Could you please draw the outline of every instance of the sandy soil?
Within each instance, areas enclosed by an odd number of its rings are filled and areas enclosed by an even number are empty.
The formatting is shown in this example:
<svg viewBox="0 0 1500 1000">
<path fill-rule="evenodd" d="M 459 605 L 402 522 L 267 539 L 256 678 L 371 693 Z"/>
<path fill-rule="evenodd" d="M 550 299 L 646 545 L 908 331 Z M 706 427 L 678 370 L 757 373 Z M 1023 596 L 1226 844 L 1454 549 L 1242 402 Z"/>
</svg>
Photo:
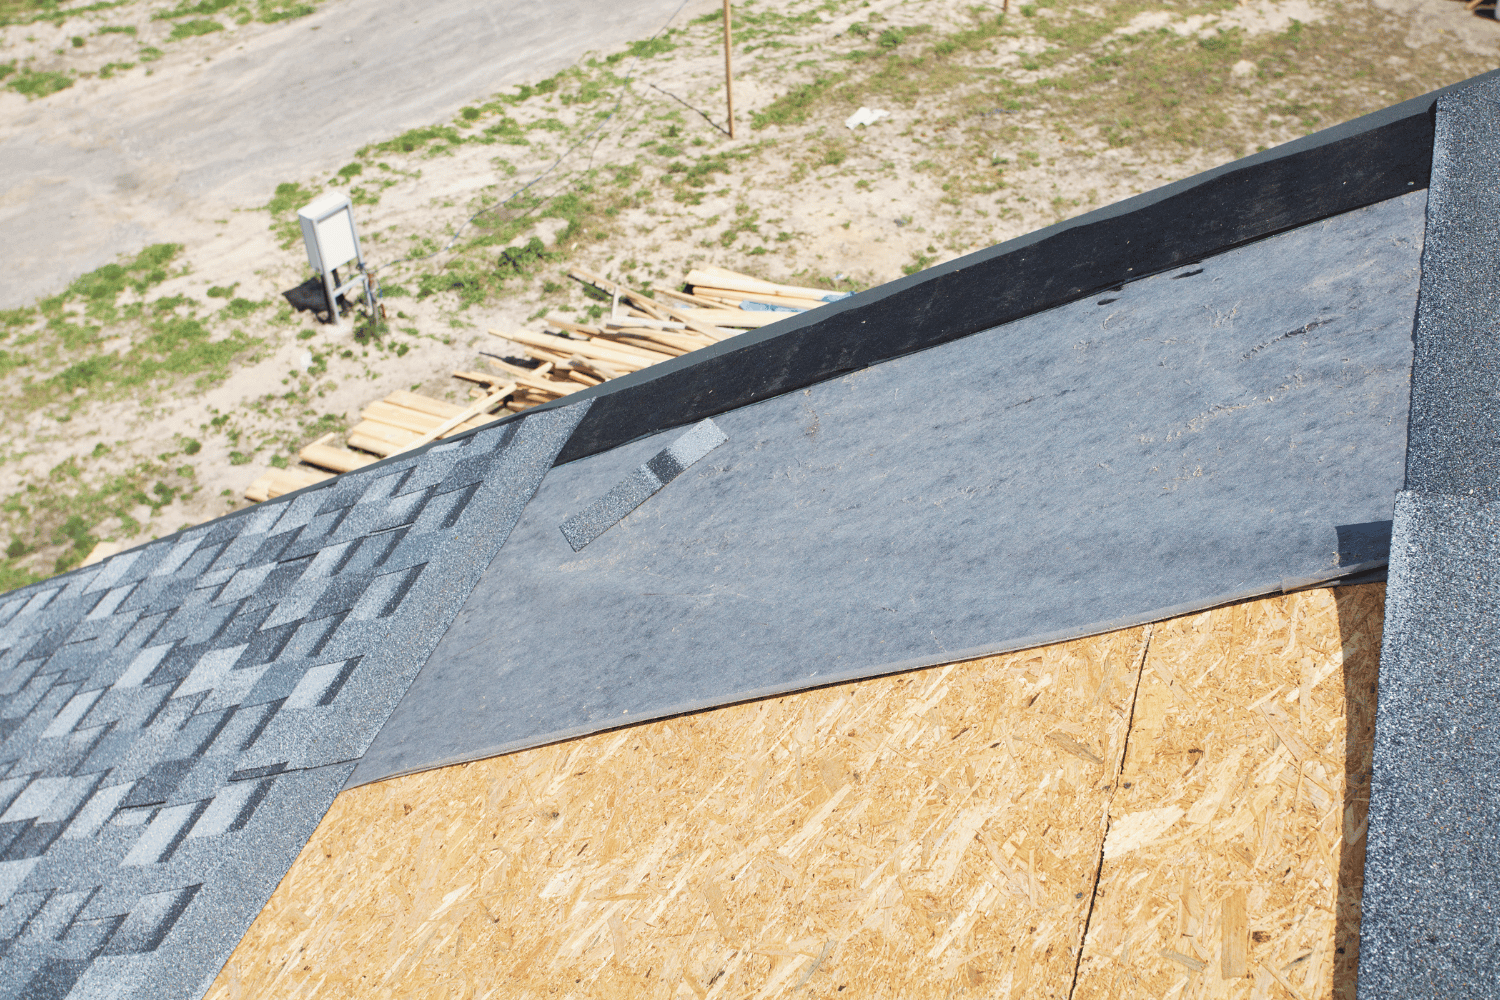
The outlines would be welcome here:
<svg viewBox="0 0 1500 1000">
<path fill-rule="evenodd" d="M 1029 231 L 1494 67 L 1500 28 L 1449 0 L 1246 0 L 1246 3 L 1118 2 L 1067 7 L 1014 4 L 1002 28 L 997 10 L 949 0 L 764 0 L 738 8 L 736 139 L 728 140 L 723 123 L 721 30 L 696 1 L 674 23 L 670 49 L 625 51 L 625 37 L 580 58 L 553 90 L 449 90 L 446 107 L 358 141 L 325 144 L 310 152 L 303 168 L 265 176 L 299 184 L 291 200 L 348 188 L 356 200 L 367 255 L 381 270 L 390 329 L 356 340 L 347 324 L 329 327 L 278 308 L 278 294 L 307 273 L 301 243 L 286 230 L 295 204 L 268 213 L 273 184 L 236 177 L 227 151 L 216 201 L 180 208 L 181 180 L 143 172 L 126 195 L 99 188 L 92 204 L 110 207 L 111 239 L 137 232 L 135 248 L 163 237 L 184 246 L 168 278 L 117 300 L 125 312 L 137 302 L 142 316 L 99 322 L 97 339 L 84 348 L 44 349 L 59 328 L 47 315 L 86 323 L 85 302 L 77 296 L 11 325 L 10 342 L 27 364 L 2 377 L 13 386 L 33 386 L 0 435 L 0 511 L 15 542 L 9 562 L 16 572 L 49 573 L 88 537 L 133 542 L 214 516 L 241 504 L 243 489 L 271 463 L 325 430 L 356 421 L 360 407 L 400 387 L 462 401 L 468 387 L 449 376 L 500 344 L 487 329 L 537 328 L 537 313 L 584 317 L 595 304 L 562 275 L 572 263 L 628 279 L 671 286 L 698 261 L 741 269 L 777 280 L 858 289 Z M 260 342 L 243 350 L 218 375 L 164 379 L 127 389 L 103 381 L 69 392 L 35 390 L 55 384 L 66 367 L 101 352 L 123 357 L 151 337 L 154 304 L 169 300 L 161 316 L 196 317 L 220 339 L 241 335 Z M 55 120 L 91 104 L 84 85 L 29 103 L 7 94 L 1 150 L 68 131 Z M 142 528 L 78 499 L 128 479 L 150 499 L 154 481 L 172 494 L 129 511 Z M 539 236 L 551 258 L 511 274 L 497 264 L 500 251 Z M 97 104 L 125 105 L 152 81 L 98 81 Z M 245 28 L 247 43 L 276 49 L 278 32 L 308 32 L 309 21 Z M 890 116 L 851 131 L 843 120 L 862 104 Z M 239 317 L 209 288 L 232 289 L 249 312 Z M 254 133 L 222 140 L 251 159 Z M 442 125 L 380 146 L 410 124 Z M 555 60 L 524 77 L 537 85 L 558 67 Z M 174 86 L 191 86 L 195 72 L 185 61 Z M 83 518 L 70 535 L 57 533 L 68 515 Z"/>
<path fill-rule="evenodd" d="M 5 243 L 0 255 L 0 308 L 19 306 L 128 251 L 159 241 L 194 242 L 210 231 L 213 219 L 262 203 L 278 182 L 338 167 L 356 147 L 447 116 L 473 96 L 558 71 L 587 50 L 656 31 L 678 8 L 682 0 L 640 0 L 627 4 L 582 0 L 515 0 L 488 5 L 456 0 L 328 0 L 310 15 L 278 23 L 237 22 L 234 6 L 213 17 L 161 18 L 180 4 L 153 0 L 138 1 L 49 23 L 15 24 L 0 28 L 0 62 L 74 77 L 74 85 L 40 100 L 0 89 L 0 174 L 8 179 L 0 199 L 0 225 L 31 237 Z M 217 23 L 222 30 L 172 41 L 174 26 L 195 21 Z"/>
</svg>

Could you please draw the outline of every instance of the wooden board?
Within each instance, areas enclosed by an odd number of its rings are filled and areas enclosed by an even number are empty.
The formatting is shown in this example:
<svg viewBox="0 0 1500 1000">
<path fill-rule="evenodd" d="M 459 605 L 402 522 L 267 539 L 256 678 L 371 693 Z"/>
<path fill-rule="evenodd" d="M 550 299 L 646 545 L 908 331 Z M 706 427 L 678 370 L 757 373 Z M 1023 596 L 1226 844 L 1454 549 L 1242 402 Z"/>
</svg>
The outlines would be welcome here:
<svg viewBox="0 0 1500 1000">
<path fill-rule="evenodd" d="M 208 993 L 211 1000 L 258 997 L 675 997 L 1104 997 L 1352 997 L 1383 584 L 1265 599 L 1111 635 L 700 713 L 367 786 L 342 794 Z"/>
<path fill-rule="evenodd" d="M 1374 713 L 1385 587 L 1379 584 L 1336 590 L 1321 589 L 1214 610 L 1154 627 L 1119 791 L 1113 802 L 1103 870 L 1075 996 L 1080 1000 L 1109 997 L 1354 998 Z"/>
<path fill-rule="evenodd" d="M 1067 997 L 1097 867 L 1106 805 L 1122 750 L 1144 631 L 1135 629 L 1041 649 L 736 706 L 362 787 L 342 794 L 207 995 L 214 1000 L 245 997 L 743 997 L 788 995 L 937 998 L 960 988 L 992 997 Z"/>
<path fill-rule="evenodd" d="M 272 469 L 257 479 L 246 491 L 246 497 L 252 501 L 261 502 L 331 478 L 331 474 L 318 469 L 293 468 Z"/>
</svg>

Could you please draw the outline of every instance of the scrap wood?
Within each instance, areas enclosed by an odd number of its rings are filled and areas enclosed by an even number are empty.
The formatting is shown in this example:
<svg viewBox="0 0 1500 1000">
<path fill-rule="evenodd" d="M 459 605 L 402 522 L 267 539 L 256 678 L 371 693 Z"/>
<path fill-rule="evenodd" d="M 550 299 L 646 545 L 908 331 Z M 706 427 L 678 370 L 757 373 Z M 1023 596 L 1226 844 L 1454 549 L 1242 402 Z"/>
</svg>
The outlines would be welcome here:
<svg viewBox="0 0 1500 1000">
<path fill-rule="evenodd" d="M 334 474 L 314 469 L 290 468 L 286 469 L 272 469 L 254 482 L 246 491 L 246 498 L 256 502 L 261 502 L 331 478 Z"/>
<path fill-rule="evenodd" d="M 687 311 L 701 322 L 724 328 L 757 329 L 798 314 L 790 311 L 754 311 L 727 307 L 716 303 L 714 308 L 701 308 Z"/>
<path fill-rule="evenodd" d="M 654 288 L 655 293 L 683 302 L 688 305 L 697 307 L 717 309 L 721 308 L 721 303 L 689 293 L 663 288 Z"/>
<path fill-rule="evenodd" d="M 494 358 L 489 362 L 503 374 L 456 370 L 454 377 L 484 387 L 469 391 L 474 402 L 467 408 L 400 389 L 366 406 L 340 446 L 329 434 L 299 450 L 300 468 L 270 470 L 247 490 L 247 499 L 264 500 L 328 478 L 329 473 L 350 472 L 437 439 L 484 426 L 497 406 L 515 413 L 736 336 L 741 330 L 761 328 L 788 317 L 793 312 L 742 308 L 746 304 L 781 305 L 797 312 L 823 305 L 827 292 L 815 289 L 769 282 L 722 268 L 702 266 L 687 274 L 688 290 L 654 289 L 653 296 L 577 267 L 569 275 L 609 293 L 615 302 L 611 316 L 595 326 L 548 318 L 546 332 L 489 333 L 518 345 L 523 354 L 541 364 L 536 368 L 522 368 Z"/>
<path fill-rule="evenodd" d="M 541 348 L 564 360 L 570 354 L 576 353 L 588 358 L 603 361 L 613 367 L 623 367 L 634 370 L 668 359 L 671 355 L 613 343 L 605 344 L 593 339 L 572 339 L 546 334 L 535 334 L 528 331 L 518 331 L 507 334 L 491 329 L 490 334 L 499 338 L 511 341 L 528 348 Z"/>
<path fill-rule="evenodd" d="M 362 454 L 347 448 L 315 443 L 301 449 L 298 456 L 301 461 L 307 464 L 338 472 L 349 472 L 373 463 L 377 460 L 369 455 Z"/>
<path fill-rule="evenodd" d="M 717 341 L 728 335 L 729 331 L 721 331 L 707 324 L 703 324 L 683 311 L 654 300 L 620 283 L 595 275 L 590 272 L 575 268 L 569 272 L 569 276 L 621 296 L 637 306 L 654 318 L 662 318 L 662 314 L 683 322 L 690 328 L 706 335 Z"/>
<path fill-rule="evenodd" d="M 763 292 L 745 292 L 706 286 L 695 286 L 695 294 L 716 302 L 721 307 L 741 308 L 744 302 L 753 302 L 765 305 L 783 307 L 803 311 L 825 305 L 825 301 Z"/>
<path fill-rule="evenodd" d="M 421 434 L 445 421 L 449 417 L 434 415 L 381 400 L 371 404 L 361 412 L 362 420 L 380 423 Z M 482 420 L 472 424 L 476 428 L 484 424 Z"/>
<path fill-rule="evenodd" d="M 516 383 L 510 383 L 495 390 L 483 399 L 444 421 L 435 428 L 399 450 L 396 454 L 404 453 L 431 442 L 456 429 L 462 424 L 475 417 L 487 414 L 490 410 L 499 405 L 516 390 Z"/>
<path fill-rule="evenodd" d="M 685 280 L 686 284 L 694 286 L 700 285 L 755 294 L 767 294 L 825 302 L 828 296 L 835 293 L 821 289 L 771 282 L 719 267 L 704 265 L 689 272 Z"/>
<path fill-rule="evenodd" d="M 621 283 L 594 274 L 578 267 L 569 271 L 569 277 L 594 286 L 632 303 L 655 318 L 661 318 L 658 311 L 662 308 L 659 303 Z"/>
</svg>

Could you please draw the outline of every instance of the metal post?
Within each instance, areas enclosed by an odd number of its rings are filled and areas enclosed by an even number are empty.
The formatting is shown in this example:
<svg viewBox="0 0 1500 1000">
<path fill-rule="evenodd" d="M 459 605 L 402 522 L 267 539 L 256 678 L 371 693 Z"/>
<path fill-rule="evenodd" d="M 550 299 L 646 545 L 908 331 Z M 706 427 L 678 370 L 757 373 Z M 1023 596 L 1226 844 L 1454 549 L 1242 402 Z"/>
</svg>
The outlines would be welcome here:
<svg viewBox="0 0 1500 1000">
<path fill-rule="evenodd" d="M 726 83 L 726 91 L 728 118 L 728 132 L 731 139 L 735 139 L 735 123 L 732 90 L 731 33 L 731 0 L 723 0 L 724 36 L 724 44 Z"/>
<path fill-rule="evenodd" d="M 337 304 L 337 295 L 338 277 L 336 268 L 324 271 L 323 278 L 329 311 L 329 324 L 340 324 L 340 317 Z"/>
</svg>

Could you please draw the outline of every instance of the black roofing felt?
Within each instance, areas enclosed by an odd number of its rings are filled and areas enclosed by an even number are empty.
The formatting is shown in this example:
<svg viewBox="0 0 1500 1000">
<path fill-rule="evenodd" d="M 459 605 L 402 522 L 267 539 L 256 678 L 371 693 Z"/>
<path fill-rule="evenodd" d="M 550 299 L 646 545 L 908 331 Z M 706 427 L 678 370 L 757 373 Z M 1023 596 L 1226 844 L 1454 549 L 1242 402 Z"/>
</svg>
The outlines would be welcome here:
<svg viewBox="0 0 1500 1000">
<path fill-rule="evenodd" d="M 0 997 L 200 997 L 339 789 L 364 777 L 632 720 L 604 710 L 658 712 L 1071 635 L 1319 579 L 1365 580 L 1385 562 L 1392 492 L 1400 482 L 1414 269 L 1433 136 L 1433 94 L 575 396 L 116 556 L 100 565 L 0 597 Z M 1435 627 L 1476 664 L 1493 664 L 1482 608 L 1444 576 L 1443 560 L 1487 545 L 1478 491 L 1451 502 L 1414 492 L 1395 513 L 1404 577 L 1393 576 L 1390 620 L 1397 632 Z M 442 682 L 468 693 L 482 676 L 451 637 L 484 638 L 537 608 L 494 603 L 514 577 L 554 589 L 548 616 L 598 655 L 567 660 L 480 693 L 513 714 L 455 713 L 470 729 L 464 746 L 414 739 Z M 1457 850 L 1431 865 L 1449 880 L 1426 881 L 1380 791 L 1420 810 L 1422 784 L 1399 780 L 1389 736 L 1431 722 L 1432 706 L 1396 695 L 1387 709 L 1371 845 L 1376 914 L 1410 915 L 1391 894 L 1429 885 L 1464 892 Z M 1486 402 L 1457 392 L 1462 380 L 1417 397 L 1408 488 L 1457 482 L 1448 455 L 1474 440 L 1428 430 L 1453 414 L 1488 428 Z M 1474 248 L 1427 294 L 1472 290 L 1490 274 Z M 1374 985 L 1416 959 L 1412 934 L 1376 923 L 1395 956 L 1369 974 Z M 751 655 L 683 672 L 682 635 Z M 1449 337 L 1450 355 L 1419 351 L 1416 371 L 1473 369 L 1475 348 Z M 1495 965 L 1472 947 L 1452 959 L 1452 981 Z M 1430 672 L 1416 637 L 1386 653 Z M 813 598 L 797 620 L 778 583 Z M 1467 821 L 1455 797 L 1437 813 Z M 1492 694 L 1476 681 L 1451 697 Z M 1453 927 L 1427 941 L 1448 948 Z"/>
<path fill-rule="evenodd" d="M 1363 907 L 1359 995 L 1363 998 L 1474 997 L 1500 994 L 1500 695 L 1500 279 L 1500 189 L 1500 84 L 1488 83 L 1444 98 L 1439 102 L 1417 323 L 1406 489 L 1397 500 L 1382 651 Z"/>
<path fill-rule="evenodd" d="M 843 301 L 611 382 L 574 397 L 598 399 L 559 458 L 559 464 L 612 448 L 640 436 L 691 422 L 946 342 L 1153 274 L 1186 266 L 1202 258 L 1322 219 L 1427 187 L 1430 164 L 1433 107 L 1439 95 L 1500 75 L 1500 70 L 1425 95 L 870 290 Z"/>
<path fill-rule="evenodd" d="M 712 418 L 727 440 L 626 516 L 575 553 L 567 526 L 683 432 L 673 430 L 553 469 L 420 676 L 356 769 L 352 784 L 533 745 L 621 724 L 789 690 L 1078 637 L 1356 572 L 1385 563 L 1393 496 L 1402 482 L 1411 349 L 1425 193 L 1419 191 L 1295 230 L 1164 274 Z"/>
</svg>

